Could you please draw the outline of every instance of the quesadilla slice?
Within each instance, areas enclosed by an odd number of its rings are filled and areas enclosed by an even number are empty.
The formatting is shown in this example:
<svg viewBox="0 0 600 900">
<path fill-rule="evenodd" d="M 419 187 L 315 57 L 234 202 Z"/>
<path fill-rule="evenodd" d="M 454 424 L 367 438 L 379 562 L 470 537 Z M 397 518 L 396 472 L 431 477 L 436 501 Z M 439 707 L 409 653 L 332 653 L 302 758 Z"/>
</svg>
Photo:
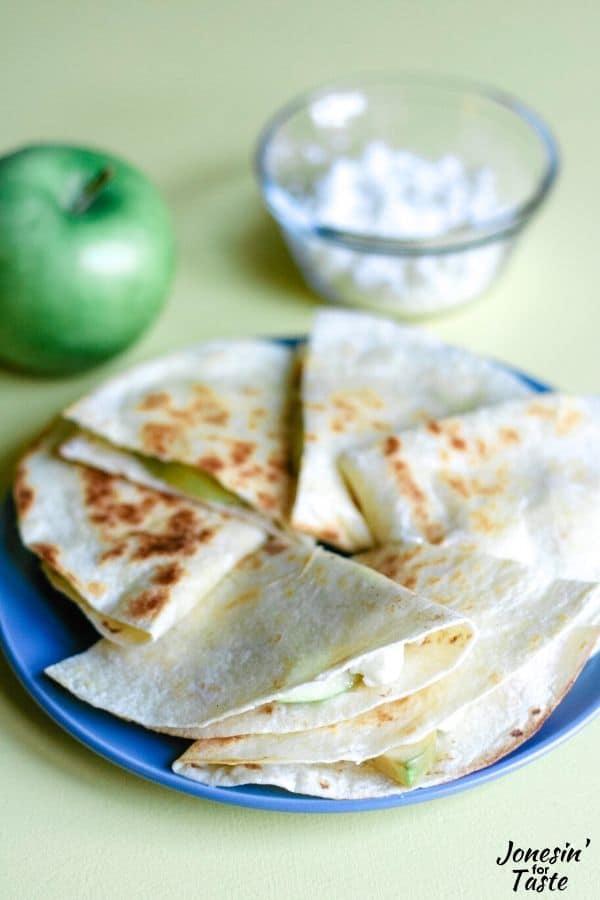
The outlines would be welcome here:
<svg viewBox="0 0 600 900">
<path fill-rule="evenodd" d="M 342 452 L 371 443 L 383 435 L 424 422 L 428 417 L 447 415 L 528 395 L 531 391 L 517 377 L 463 349 L 449 346 L 420 330 L 367 314 L 338 310 L 323 310 L 316 315 L 305 358 L 302 380 L 303 444 L 298 484 L 291 520 L 293 527 L 341 549 L 354 552 L 374 545 L 373 537 L 337 467 L 337 459 Z"/>
<path fill-rule="evenodd" d="M 109 474 L 117 475 L 131 482 L 148 487 L 160 492 L 196 500 L 215 509 L 231 514 L 238 520 L 246 521 L 272 535 L 281 534 L 281 529 L 273 519 L 249 507 L 237 496 L 228 491 L 205 473 L 177 463 L 167 463 L 115 447 L 103 439 L 72 426 L 56 451 L 62 459 L 83 464 Z M 298 540 L 311 541 L 308 536 L 298 535 Z"/>
<path fill-rule="evenodd" d="M 471 546 L 444 548 L 417 545 L 410 548 L 385 548 L 363 556 L 363 562 L 384 570 L 400 583 L 414 585 L 416 590 L 468 616 L 477 629 L 477 640 L 471 651 L 451 673 L 421 691 L 397 701 L 385 703 L 360 716 L 329 726 L 296 733 L 243 734 L 198 740 L 191 751 L 194 761 L 205 765 L 283 763 L 304 764 L 350 762 L 358 764 L 383 757 L 399 759 L 398 748 L 420 746 L 422 752 L 445 720 L 494 691 L 548 647 L 576 628 L 597 628 L 600 624 L 600 585 L 553 580 L 511 561 L 473 554 Z"/>
<path fill-rule="evenodd" d="M 159 637 L 193 608 L 238 561 L 258 548 L 267 537 L 261 528 L 209 507 L 140 486 L 89 467 L 63 461 L 52 452 L 62 438 L 64 428 L 58 427 L 47 434 L 20 462 L 15 483 L 15 495 L 21 536 L 24 544 L 44 561 L 46 573 L 54 586 L 75 602 L 103 635 L 118 643 L 139 643 Z"/>
<path fill-rule="evenodd" d="M 596 546 L 600 527 L 600 400 L 550 394 L 484 409 L 443 420 L 431 420 L 422 427 L 393 436 L 370 447 L 346 453 L 340 464 L 378 542 L 421 540 L 435 542 L 469 539 L 479 548 L 500 557 L 515 559 L 561 577 L 592 581 L 600 578 L 600 555 Z"/>
<path fill-rule="evenodd" d="M 402 663 L 404 649 L 445 633 L 460 647 L 473 640 L 473 628 L 463 615 L 420 598 L 376 572 L 323 550 L 283 540 L 270 539 L 263 549 L 242 561 L 184 620 L 155 643 L 133 648 L 118 647 L 102 640 L 84 653 L 51 666 L 46 673 L 86 702 L 160 732 L 195 729 L 277 699 L 291 704 L 356 689 L 364 678 L 384 684 L 391 668 Z M 448 660 L 448 655 L 440 655 L 440 676 Z"/>
<path fill-rule="evenodd" d="M 110 380 L 70 407 L 64 416 L 119 450 L 125 449 L 137 454 L 137 463 L 158 479 L 172 483 L 183 492 L 200 499 L 215 499 L 226 502 L 238 498 L 268 516 L 280 520 L 287 514 L 291 500 L 292 478 L 289 469 L 290 440 L 289 421 L 295 353 L 289 347 L 267 340 L 240 339 L 207 342 L 141 365 Z"/>
<path fill-rule="evenodd" d="M 577 627 L 553 641 L 517 672 L 488 694 L 463 708 L 441 724 L 434 734 L 435 759 L 417 783 L 407 784 L 402 780 L 410 770 L 405 766 L 399 781 L 397 769 L 391 776 L 379 759 L 358 764 L 343 761 L 332 763 L 300 763 L 271 762 L 218 765 L 207 764 L 195 743 L 173 764 L 173 770 L 184 777 L 213 786 L 230 787 L 249 783 L 276 786 L 291 792 L 333 799 L 363 799 L 402 794 L 410 790 L 452 781 L 493 764 L 531 738 L 558 705 L 585 664 L 599 629 Z M 390 757 L 410 756 L 412 745 L 395 747 Z"/>
</svg>

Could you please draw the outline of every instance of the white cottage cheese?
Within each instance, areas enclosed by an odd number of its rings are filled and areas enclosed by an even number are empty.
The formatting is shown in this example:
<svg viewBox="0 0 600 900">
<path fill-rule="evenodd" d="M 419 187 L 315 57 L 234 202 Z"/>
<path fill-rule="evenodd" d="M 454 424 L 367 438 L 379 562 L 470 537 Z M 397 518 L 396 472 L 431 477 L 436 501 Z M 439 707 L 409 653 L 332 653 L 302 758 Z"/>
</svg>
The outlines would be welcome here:
<svg viewBox="0 0 600 900">
<path fill-rule="evenodd" d="M 457 156 L 447 155 L 432 162 L 406 150 L 393 149 L 381 141 L 372 141 L 358 158 L 338 158 L 316 182 L 310 196 L 305 199 L 303 213 L 309 218 L 331 228 L 390 239 L 431 239 L 477 225 L 501 213 L 503 206 L 498 196 L 494 172 L 487 167 L 469 168 Z M 319 240 L 308 246 L 312 266 L 316 267 L 323 282 L 345 298 L 370 301 L 385 308 L 419 314 L 456 305 L 480 293 L 492 279 L 506 250 L 501 244 L 488 245 L 459 253 L 422 256 L 399 256 L 362 253 Z"/>
</svg>

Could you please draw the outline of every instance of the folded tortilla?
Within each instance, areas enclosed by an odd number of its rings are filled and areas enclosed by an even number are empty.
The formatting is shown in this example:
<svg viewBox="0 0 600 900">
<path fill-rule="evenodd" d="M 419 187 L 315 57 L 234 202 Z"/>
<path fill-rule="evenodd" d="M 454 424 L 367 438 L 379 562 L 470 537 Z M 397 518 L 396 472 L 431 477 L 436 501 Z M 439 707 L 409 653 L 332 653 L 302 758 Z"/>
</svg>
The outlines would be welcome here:
<svg viewBox="0 0 600 900">
<path fill-rule="evenodd" d="M 578 627 L 557 638 L 506 681 L 441 724 L 437 737 L 439 754 L 435 768 L 418 784 L 417 789 L 451 781 L 488 766 L 510 753 L 535 734 L 562 699 L 585 664 L 599 629 Z M 277 786 L 292 792 L 332 799 L 361 799 L 399 795 L 415 789 L 402 786 L 380 772 L 369 761 L 358 765 L 352 762 L 318 763 L 244 763 L 236 765 L 211 765 L 206 763 L 194 743 L 173 765 L 174 771 L 189 779 L 213 786 L 228 787 L 250 783 Z"/>
<path fill-rule="evenodd" d="M 433 542 L 469 539 L 480 549 L 500 557 L 516 559 L 560 577 L 592 581 L 600 578 L 600 555 L 597 547 L 600 519 L 600 398 L 577 398 L 550 394 L 484 409 L 443 420 L 430 420 L 425 426 L 390 437 L 368 448 L 353 451 L 342 457 L 341 466 L 378 542 L 421 540 Z"/>
<path fill-rule="evenodd" d="M 286 516 L 291 500 L 292 480 L 289 468 L 290 442 L 289 421 L 295 353 L 289 347 L 267 340 L 213 340 L 141 365 L 108 381 L 69 408 L 64 416 L 118 448 L 136 452 L 146 467 L 154 461 L 160 473 L 160 463 L 178 464 L 177 474 L 181 484 L 202 473 L 214 486 L 218 485 L 268 516 L 280 520 Z"/>
<path fill-rule="evenodd" d="M 64 426 L 58 426 L 45 435 L 20 462 L 15 483 L 15 495 L 22 541 L 45 562 L 45 570 L 53 585 L 77 603 L 101 634 L 118 643 L 144 642 L 159 637 L 193 608 L 238 561 L 265 542 L 266 532 L 255 525 L 203 505 L 137 485 L 91 468 L 63 461 L 53 453 L 64 434 Z"/>
<path fill-rule="evenodd" d="M 354 552 L 374 545 L 372 535 L 344 482 L 337 467 L 337 459 L 342 452 L 371 443 L 381 436 L 422 422 L 431 416 L 443 416 L 528 395 L 531 391 L 518 377 L 463 349 L 449 346 L 422 331 L 367 314 L 338 310 L 323 310 L 316 315 L 305 358 L 302 382 L 303 421 L 303 446 L 297 491 L 292 513 L 292 526 L 344 550 Z"/>
<path fill-rule="evenodd" d="M 469 616 L 477 630 L 477 642 L 461 664 L 443 679 L 412 695 L 393 702 L 387 702 L 358 717 L 329 726 L 296 733 L 242 734 L 197 740 L 188 758 L 204 765 L 284 763 L 336 763 L 341 761 L 361 764 L 399 746 L 416 743 L 443 726 L 450 717 L 494 691 L 537 656 L 576 628 L 597 629 L 600 624 L 600 585 L 552 580 L 515 562 L 473 553 L 471 546 L 445 548 L 417 546 L 382 548 L 362 557 L 362 561 L 385 571 L 399 583 L 408 584 L 431 598 Z M 575 678 L 577 667 L 570 674 Z"/>
<path fill-rule="evenodd" d="M 445 635 L 445 641 L 457 644 L 456 656 L 464 653 L 466 644 L 473 641 L 473 628 L 462 614 L 422 599 L 376 572 L 323 550 L 272 538 L 262 549 L 244 560 L 184 620 L 155 643 L 126 649 L 102 640 L 87 651 L 50 667 L 46 673 L 86 702 L 155 730 L 195 729 L 273 700 L 284 691 L 352 669 L 360 672 L 382 660 L 382 652 L 399 653 L 403 648 Z M 445 651 L 439 654 L 440 676 L 453 657 Z"/>
</svg>

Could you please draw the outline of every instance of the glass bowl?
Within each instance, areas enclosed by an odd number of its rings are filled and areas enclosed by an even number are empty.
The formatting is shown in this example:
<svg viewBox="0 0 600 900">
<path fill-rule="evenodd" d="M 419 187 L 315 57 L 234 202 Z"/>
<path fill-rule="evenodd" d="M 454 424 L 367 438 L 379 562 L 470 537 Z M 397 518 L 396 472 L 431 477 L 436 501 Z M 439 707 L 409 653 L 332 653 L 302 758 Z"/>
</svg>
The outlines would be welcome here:
<svg viewBox="0 0 600 900">
<path fill-rule="evenodd" d="M 272 117 L 260 136 L 256 156 L 257 173 L 266 206 L 274 217 L 308 285 L 325 298 L 336 303 L 362 306 L 401 316 L 419 317 L 455 307 L 481 295 L 499 274 L 516 243 L 517 237 L 544 201 L 559 172 L 559 153 L 553 134 L 537 114 L 513 97 L 469 82 L 414 75 L 341 81 L 299 96 Z"/>
</svg>

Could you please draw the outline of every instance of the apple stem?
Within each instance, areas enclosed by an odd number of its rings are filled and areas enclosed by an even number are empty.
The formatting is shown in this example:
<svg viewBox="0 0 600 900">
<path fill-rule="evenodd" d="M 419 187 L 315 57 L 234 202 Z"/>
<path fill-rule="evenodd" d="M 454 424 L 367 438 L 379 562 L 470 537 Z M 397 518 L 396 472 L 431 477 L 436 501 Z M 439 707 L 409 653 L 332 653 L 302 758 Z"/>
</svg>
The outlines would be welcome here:
<svg viewBox="0 0 600 900">
<path fill-rule="evenodd" d="M 114 171 L 108 167 L 104 167 L 85 184 L 81 193 L 76 199 L 72 208 L 72 212 L 76 214 L 81 214 L 88 210 L 98 195 L 105 186 L 114 176 Z"/>
</svg>

